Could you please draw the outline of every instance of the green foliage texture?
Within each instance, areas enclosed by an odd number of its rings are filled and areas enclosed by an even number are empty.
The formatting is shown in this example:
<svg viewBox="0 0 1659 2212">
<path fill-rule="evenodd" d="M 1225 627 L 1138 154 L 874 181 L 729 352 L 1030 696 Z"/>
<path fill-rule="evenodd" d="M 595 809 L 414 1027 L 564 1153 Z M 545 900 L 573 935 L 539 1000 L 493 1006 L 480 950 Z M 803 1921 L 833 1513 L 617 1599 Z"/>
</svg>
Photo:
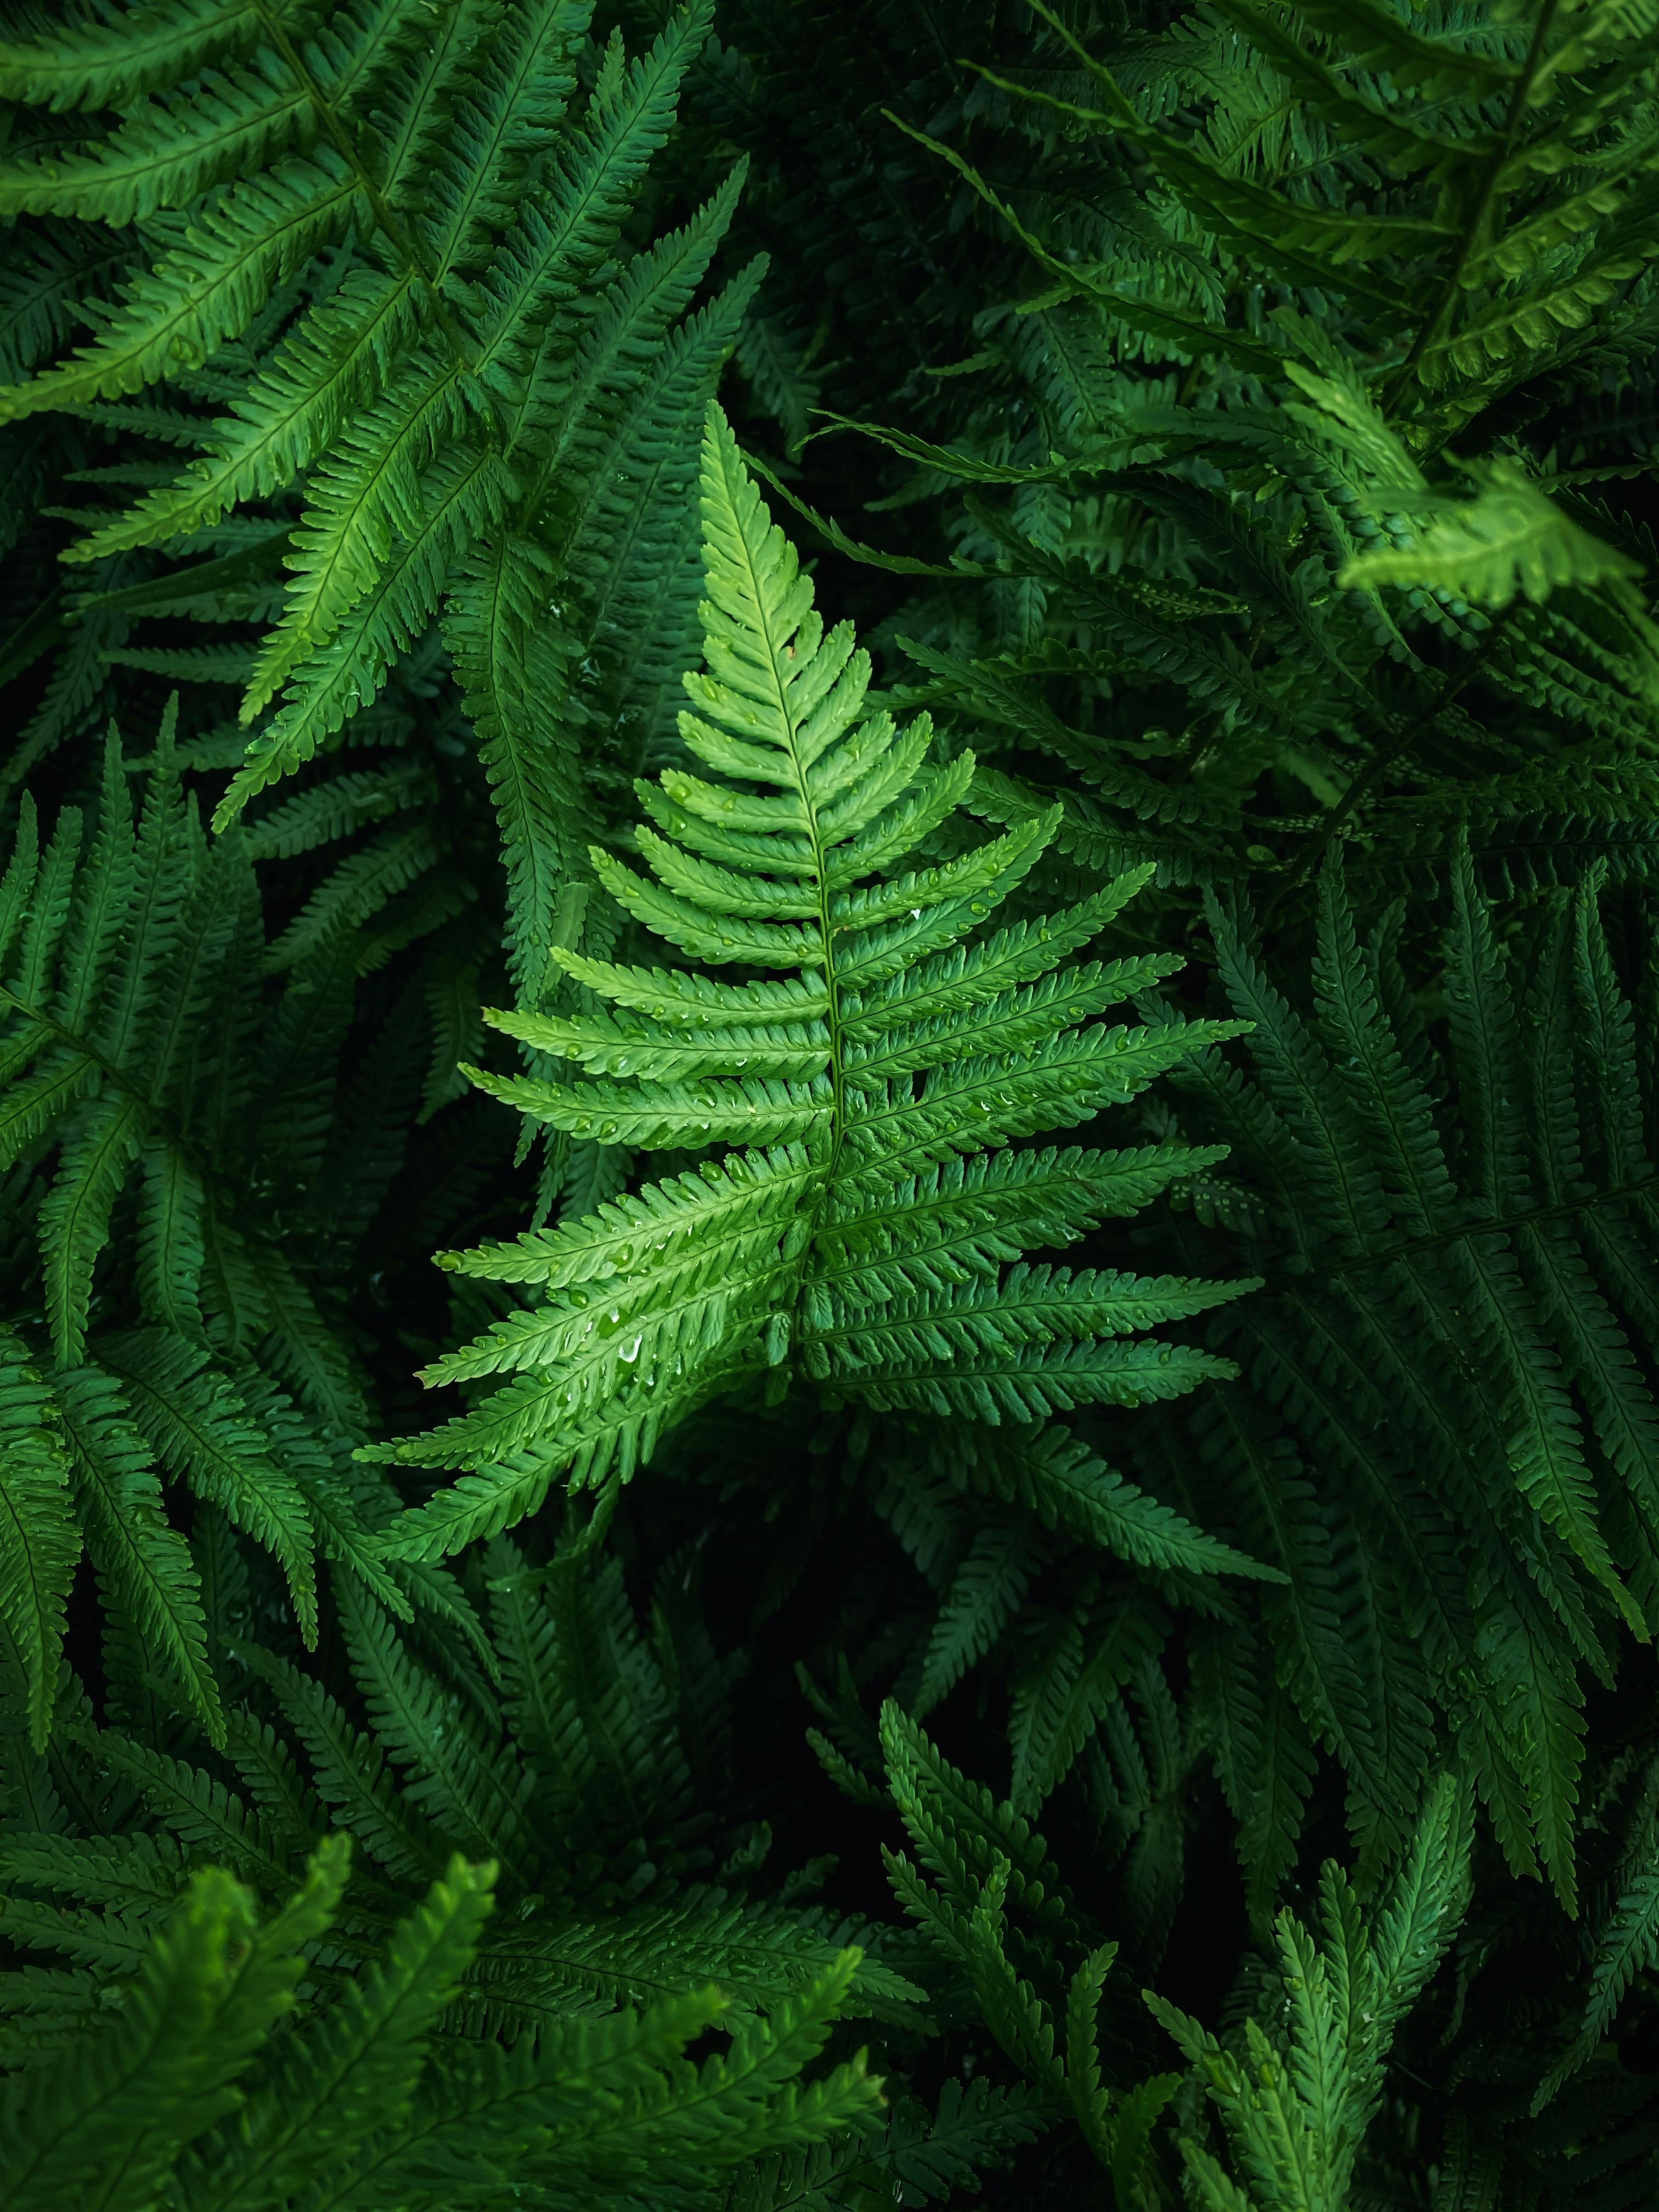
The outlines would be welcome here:
<svg viewBox="0 0 1659 2212">
<path fill-rule="evenodd" d="M 0 2203 L 13 2212 L 844 2212 L 1040 2202 L 1138 2212 L 1620 2212 L 1659 2194 L 1659 7 L 1646 0 L 15 0 L 0 30 Z"/>
</svg>

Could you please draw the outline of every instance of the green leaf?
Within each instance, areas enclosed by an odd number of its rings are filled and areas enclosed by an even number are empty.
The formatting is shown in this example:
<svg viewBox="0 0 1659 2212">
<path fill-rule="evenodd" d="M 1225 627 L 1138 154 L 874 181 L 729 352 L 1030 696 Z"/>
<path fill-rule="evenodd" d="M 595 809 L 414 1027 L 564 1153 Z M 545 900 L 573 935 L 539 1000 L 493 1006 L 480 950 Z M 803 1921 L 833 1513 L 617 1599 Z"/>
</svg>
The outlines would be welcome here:
<svg viewBox="0 0 1659 2212">
<path fill-rule="evenodd" d="M 22 1680 L 30 1740 L 37 1751 L 44 1748 L 52 1723 L 65 1628 L 65 1607 L 82 1547 L 72 1508 L 69 1465 L 58 1431 L 55 1404 L 21 1340 L 9 1329 L 0 1332 L 0 1621 Z"/>
</svg>

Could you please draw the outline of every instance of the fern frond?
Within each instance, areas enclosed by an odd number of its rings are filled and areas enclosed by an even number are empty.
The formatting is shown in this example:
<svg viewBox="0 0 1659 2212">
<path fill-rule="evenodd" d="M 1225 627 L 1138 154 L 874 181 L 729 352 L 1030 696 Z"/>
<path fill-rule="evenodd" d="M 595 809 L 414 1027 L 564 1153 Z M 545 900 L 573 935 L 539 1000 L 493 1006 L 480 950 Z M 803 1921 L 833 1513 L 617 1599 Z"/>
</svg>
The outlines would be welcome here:
<svg viewBox="0 0 1659 2212">
<path fill-rule="evenodd" d="M 410 2109 L 432 2030 L 456 1991 L 492 1905 L 493 1869 L 469 1866 L 458 1856 L 416 1910 L 395 1929 L 384 1955 L 306 2033 L 287 2039 L 269 2083 L 250 2098 L 233 2131 L 222 2126 L 198 2147 L 184 2178 L 186 2203 L 232 2203 L 240 2197 L 289 2197 L 373 2132 L 398 2125 Z"/>
<path fill-rule="evenodd" d="M 112 2172 L 118 2172 L 132 2202 L 143 2202 L 161 2186 L 182 2147 L 206 2132 L 237 2100 L 234 2083 L 289 2001 L 300 1960 L 274 1959 L 259 1946 L 251 1963 L 241 1957 L 255 1926 L 250 1894 L 222 1871 L 198 1875 L 176 1917 L 153 1942 L 118 2017 L 71 2067 L 52 2065 L 12 2079 L 3 2160 L 9 2194 L 41 2207 L 83 2203 L 107 2187 Z"/>
<path fill-rule="evenodd" d="M 1027 1592 L 1036 1561 L 1030 1537 L 1016 1525 L 1006 1523 L 981 1528 L 941 1598 L 911 1709 L 920 1720 L 951 1690 L 966 1670 L 983 1656 L 1016 1616 Z"/>
<path fill-rule="evenodd" d="M 255 1646 L 240 1646 L 236 1656 L 270 1687 L 307 1755 L 317 1793 L 368 1852 L 401 1879 L 431 1879 L 443 1861 L 439 1842 L 417 1814 L 410 1820 L 402 1809 L 385 1754 L 371 1738 L 356 1728 L 319 1683 Z"/>
<path fill-rule="evenodd" d="M 1517 1865 L 1535 1845 L 1566 1896 L 1576 1883 L 1568 1841 L 1583 1755 L 1577 1670 L 1605 1665 L 1585 1596 L 1649 1633 L 1641 1547 L 1653 1502 L 1646 1455 L 1652 1407 L 1632 1347 L 1647 1339 L 1652 1290 L 1622 1225 L 1649 1177 L 1644 1088 L 1632 1053 L 1630 1018 L 1589 887 L 1571 911 L 1540 912 L 1507 949 L 1466 848 L 1455 852 L 1443 975 L 1448 1047 L 1430 1048 L 1376 949 L 1360 945 L 1338 874 L 1324 883 L 1310 1019 L 1274 993 L 1229 924 L 1219 940 L 1234 1006 L 1255 1019 L 1260 1089 L 1183 1066 L 1176 1081 L 1209 1092 L 1218 1133 L 1234 1133 L 1265 1171 L 1275 1157 L 1298 1164 L 1299 1179 L 1275 1185 L 1299 1251 L 1293 1276 L 1237 1317 L 1261 1409 L 1218 1405 L 1210 1433 L 1229 1481 L 1246 1480 L 1280 1531 L 1266 1556 L 1291 1568 L 1302 1589 L 1295 1638 L 1310 1671 L 1287 1676 L 1316 1732 L 1333 1731 L 1357 1791 L 1397 1823 L 1421 1747 L 1425 1694 L 1464 1717 L 1495 1815 L 1517 1792 L 1535 1826 L 1529 1844 L 1502 1815 Z M 1339 1462 L 1359 1486 L 1340 1553 L 1308 1525 L 1297 1456 L 1307 1467 Z M 1389 1620 L 1396 1588 L 1419 1627 L 1426 1674 L 1395 1643 Z M 1402 1505 L 1413 1460 L 1451 1507 L 1443 1529 L 1429 1499 Z M 1480 1575 L 1471 1580 L 1463 1530 L 1479 1527 Z M 1391 1707 L 1393 1752 L 1366 1736 Z M 1370 1682 L 1363 1698 L 1352 1670 L 1363 1662 Z M 1287 1419 L 1277 1453 L 1263 1439 Z"/>
<path fill-rule="evenodd" d="M 60 1370 L 54 1379 L 54 1395 L 63 1419 L 74 1488 L 84 1516 L 88 1549 L 109 1593 L 141 1626 L 159 1663 L 176 1679 L 191 1708 L 216 1738 L 223 1730 L 220 1698 L 209 1660 L 198 1579 L 183 1538 L 167 1522 L 149 1459 L 114 1380 L 92 1366 Z"/>
<path fill-rule="evenodd" d="M 282 1565 L 302 1636 L 313 1644 L 317 1631 L 313 1526 L 303 1492 L 270 1449 L 265 1438 L 223 1378 L 210 1367 L 205 1351 L 157 1332 L 99 1338 L 99 1360 L 123 1385 L 134 1420 L 149 1438 L 161 1464 L 248 1532 Z"/>
<path fill-rule="evenodd" d="M 258 9 L 249 0 L 161 0 L 161 4 L 129 10 L 113 22 L 76 24 L 49 40 L 9 41 L 0 51 L 3 97 L 35 102 L 57 109 L 115 107 L 133 104 L 177 80 L 248 50 L 260 40 L 264 27 Z"/>
<path fill-rule="evenodd" d="M 964 944 L 1025 874 L 1054 825 L 1035 823 L 958 860 L 904 874 L 898 864 L 962 787 L 959 775 L 921 772 L 926 725 L 896 738 L 888 716 L 860 717 L 868 665 L 846 628 L 825 635 L 789 546 L 768 520 L 717 412 L 703 447 L 708 674 L 687 678 L 686 745 L 718 781 L 677 769 L 662 776 L 639 845 L 649 877 L 594 848 L 598 879 L 639 921 L 704 960 L 796 970 L 792 980 L 745 986 L 617 969 L 554 945 L 553 957 L 574 979 L 631 1016 L 496 1017 L 509 1034 L 596 1071 L 574 1083 L 474 1076 L 491 1093 L 574 1134 L 651 1146 L 719 1141 L 750 1147 L 587 1223 L 461 1264 L 566 1293 L 514 1314 L 477 1346 L 437 1364 L 428 1380 L 510 1372 L 516 1377 L 434 1437 L 396 1449 L 403 1462 L 489 1470 L 410 1516 L 399 1540 L 418 1554 L 503 1527 L 538 1499 L 553 1472 L 593 1482 L 612 1464 L 626 1474 L 669 1424 L 741 1376 L 783 1368 L 792 1353 L 836 1395 L 1021 1419 L 1103 1397 L 1121 1404 L 1185 1389 L 1222 1368 L 1205 1354 L 1103 1339 L 1237 1293 L 1190 1284 L 1050 1286 L 1047 1272 L 979 1276 L 916 1297 L 866 1279 L 850 1298 L 830 1287 L 855 1222 L 918 1190 L 917 1174 L 1124 1100 L 1216 1030 L 1083 1027 L 1101 1007 L 1164 972 L 1166 962 L 1067 971 L 1060 964 L 1132 892 L 1116 884 L 1073 915 Z M 1110 1158 L 1047 1154 L 1048 1175 L 1072 1190 L 995 1213 L 1003 1253 L 1112 1206 Z M 1012 1169 L 957 1181 L 964 1193 L 1018 1188 Z M 1153 1179 L 1173 1160 L 1149 1152 L 1130 1171 Z"/>
<path fill-rule="evenodd" d="M 1512 465 L 1493 462 L 1477 498 L 1434 523 L 1414 544 L 1364 552 L 1342 568 L 1338 581 L 1351 588 L 1427 586 L 1496 608 L 1506 607 L 1518 592 L 1540 602 L 1565 585 L 1627 586 L 1640 572 L 1638 565 L 1617 547 L 1604 544 L 1575 522 Z"/>
<path fill-rule="evenodd" d="M 189 105 L 173 108 L 162 118 L 139 106 L 107 140 L 45 161 L 26 159 L 0 167 L 0 209 L 7 214 L 41 213 L 125 226 L 182 206 L 247 167 L 265 166 L 295 147 L 305 149 L 317 127 L 306 95 L 282 70 L 256 55 L 252 67 L 207 77 Z"/>
<path fill-rule="evenodd" d="M 287 160 L 260 181 L 239 184 L 149 273 L 134 279 L 104 334 L 91 345 L 76 349 L 76 364 L 42 373 L 0 396 L 0 419 L 12 421 L 44 409 L 131 394 L 182 366 L 198 368 L 224 343 L 243 334 L 272 289 L 291 280 L 307 258 L 343 239 L 359 210 L 357 180 L 329 148 L 319 147 L 311 157 Z"/>
<path fill-rule="evenodd" d="M 1079 1441 L 1051 1426 L 1030 1434 L 989 1437 L 975 1429 L 952 1431 L 945 1450 L 951 1478 L 1037 1515 L 1046 1528 L 1063 1528 L 1139 1566 L 1191 1573 L 1236 1573 L 1273 1583 L 1282 1579 L 1281 1570 L 1259 1563 L 1196 1527 L 1173 1509 L 1157 1501 L 1098 1459 Z"/>
<path fill-rule="evenodd" d="M 64 1638 L 66 1602 L 82 1549 L 82 1539 L 70 1507 L 69 1465 L 57 1431 L 54 1404 L 23 1343 L 9 1330 L 0 1333 L 0 1432 L 6 1439 L 0 1474 L 0 1620 L 26 1698 L 29 1737 L 36 1750 L 44 1748 L 52 1719 L 58 1664 Z"/>
<path fill-rule="evenodd" d="M 283 617 L 257 658 L 243 710 L 249 720 L 286 688 L 289 695 L 222 809 L 221 820 L 334 738 L 428 627 L 455 566 L 497 556 L 542 527 L 549 447 L 574 426 L 574 445 L 552 456 L 581 507 L 608 466 L 598 430 L 641 374 L 641 346 L 684 313 L 731 205 L 731 191 L 678 242 L 641 257 L 630 285 L 609 264 L 646 172 L 672 126 L 684 72 L 708 32 L 707 9 L 686 9 L 577 116 L 568 112 L 587 10 L 569 0 L 496 10 L 464 0 L 295 9 L 286 27 L 259 13 L 179 5 L 16 46 L 9 68 L 24 96 L 57 103 L 102 84 L 129 112 L 115 129 L 52 157 L 25 155 L 0 177 L 0 204 L 143 228 L 154 264 L 127 279 L 118 303 L 85 307 L 95 334 L 64 362 L 7 387 L 0 415 L 103 407 L 152 383 L 190 378 L 230 409 L 213 424 L 179 418 L 204 453 L 170 484 L 140 477 L 141 495 L 123 514 L 98 514 L 69 558 L 85 562 L 203 532 L 247 502 L 301 488 L 307 506 L 286 544 L 294 575 Z M 60 328 L 49 275 L 32 324 Z M 246 340 L 243 377 L 208 368 Z M 277 342 L 272 354 L 252 340 L 264 317 Z"/>
</svg>

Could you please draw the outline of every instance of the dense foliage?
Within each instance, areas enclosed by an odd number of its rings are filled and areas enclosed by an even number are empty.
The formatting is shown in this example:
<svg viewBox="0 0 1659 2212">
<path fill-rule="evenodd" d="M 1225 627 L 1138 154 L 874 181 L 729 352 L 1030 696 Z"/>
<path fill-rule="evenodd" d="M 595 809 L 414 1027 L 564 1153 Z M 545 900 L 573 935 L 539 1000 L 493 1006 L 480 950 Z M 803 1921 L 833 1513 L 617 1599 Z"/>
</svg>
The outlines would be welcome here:
<svg viewBox="0 0 1659 2212">
<path fill-rule="evenodd" d="M 783 2212 L 1057 2199 L 1128 2212 L 1618 2212 L 1659 2193 L 1659 645 L 1649 484 L 1659 442 L 1659 11 L 1646 0 L 19 0 L 0 35 L 0 811 L 9 863 L 0 885 L 0 2201 L 20 2212 L 450 2212 L 459 2205 Z"/>
</svg>

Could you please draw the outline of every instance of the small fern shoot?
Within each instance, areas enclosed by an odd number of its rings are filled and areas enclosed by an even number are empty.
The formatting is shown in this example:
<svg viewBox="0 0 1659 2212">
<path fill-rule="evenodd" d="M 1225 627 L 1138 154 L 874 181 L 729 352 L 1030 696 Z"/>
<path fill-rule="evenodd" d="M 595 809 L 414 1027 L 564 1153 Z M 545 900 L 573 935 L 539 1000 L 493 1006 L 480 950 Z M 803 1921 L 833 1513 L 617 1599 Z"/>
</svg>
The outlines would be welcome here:
<svg viewBox="0 0 1659 2212">
<path fill-rule="evenodd" d="M 667 1427 L 717 1395 L 766 1376 L 773 1397 L 804 1372 L 830 1401 L 1030 1423 L 1079 1405 L 1170 1397 L 1229 1369 L 1219 1359 L 1136 1334 L 1232 1297 L 1243 1285 L 1025 1264 L 1024 1251 L 1069 1242 L 1201 1163 L 1192 1149 L 1015 1149 L 1016 1140 L 1090 1121 L 1237 1023 L 1107 1025 L 1093 1018 L 1180 967 L 1171 955 L 1076 963 L 1148 873 L 1124 875 L 1060 915 L 982 930 L 1054 836 L 1058 809 L 937 866 L 902 865 L 958 805 L 974 773 L 970 753 L 929 768 L 930 723 L 864 712 L 870 665 L 846 623 L 826 632 L 792 546 L 769 519 L 723 416 L 711 410 L 702 451 L 706 671 L 688 676 L 682 738 L 708 775 L 674 767 L 638 789 L 649 821 L 635 839 L 648 874 L 596 848 L 597 880 L 635 923 L 688 955 L 695 967 L 623 965 L 552 948 L 595 1012 L 493 1013 L 494 1025 L 545 1057 L 573 1063 L 568 1082 L 471 1073 L 480 1086 L 533 1119 L 610 1146 L 732 1150 L 572 1224 L 447 1259 L 446 1266 L 541 1295 L 424 1373 L 430 1384 L 509 1378 L 459 1419 L 376 1455 L 467 1472 L 458 1486 L 410 1512 L 389 1540 L 406 1557 L 436 1557 L 535 1510 L 556 1473 L 580 1485 L 628 1477 Z M 724 965 L 761 971 L 736 984 L 703 972 Z"/>
</svg>

